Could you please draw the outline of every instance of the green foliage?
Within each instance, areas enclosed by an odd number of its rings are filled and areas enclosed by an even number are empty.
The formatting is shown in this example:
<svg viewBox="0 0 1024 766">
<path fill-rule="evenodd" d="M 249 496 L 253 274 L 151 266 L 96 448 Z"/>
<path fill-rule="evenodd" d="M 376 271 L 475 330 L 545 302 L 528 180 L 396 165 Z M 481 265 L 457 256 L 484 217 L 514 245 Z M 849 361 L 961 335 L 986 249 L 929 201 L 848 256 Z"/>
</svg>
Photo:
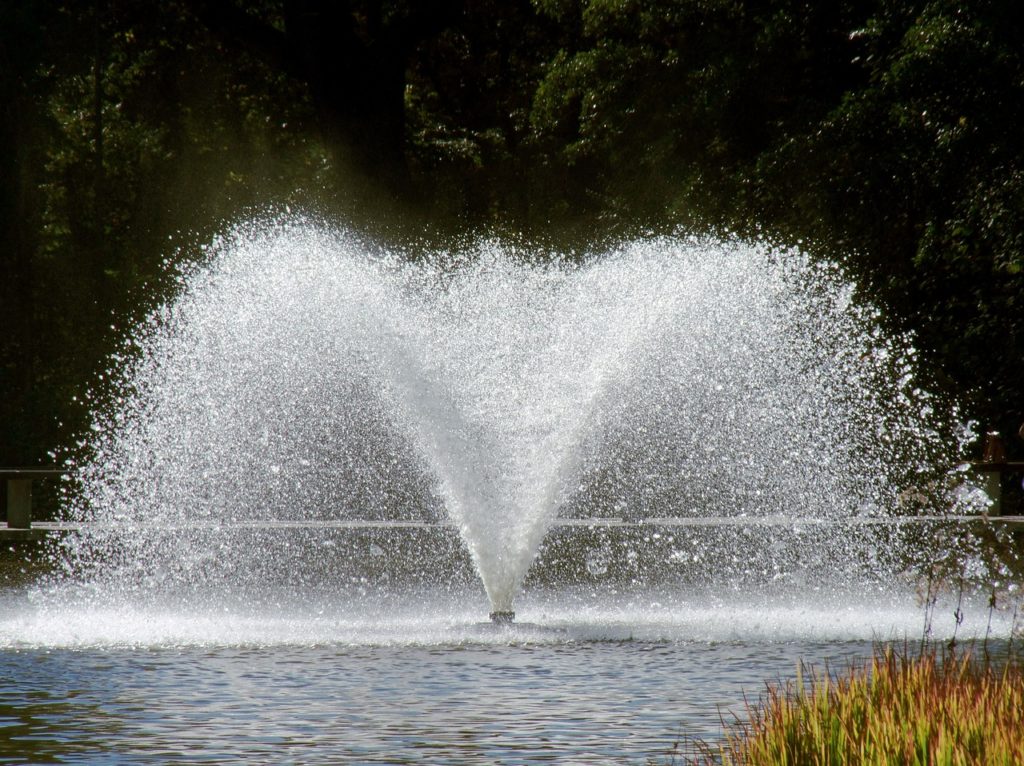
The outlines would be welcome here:
<svg viewBox="0 0 1024 766">
<path fill-rule="evenodd" d="M 1024 417 L 1021 327 L 1024 284 L 1020 271 L 1024 208 L 1019 203 L 1023 143 L 1018 139 L 1024 104 L 1024 25 L 1017 4 L 992 0 L 966 6 L 953 2 L 734 3 L 725 1 L 636 3 L 595 0 L 578 4 L 538 3 L 563 23 L 575 12 L 580 34 L 550 60 L 535 94 L 531 118 L 539 143 L 583 192 L 561 209 L 591 211 L 626 219 L 652 216 L 693 226 L 764 232 L 809 244 L 819 254 L 841 258 L 886 309 L 887 322 L 916 330 L 936 383 L 969 395 L 976 413 L 1001 430 L 1013 432 Z"/>
<path fill-rule="evenodd" d="M 863 49 L 858 58 L 868 76 L 860 87 L 847 92 L 823 119 L 763 156 L 754 177 L 755 193 L 750 211 L 802 235 L 837 242 L 839 249 L 857 249 L 849 264 L 903 323 L 916 328 L 931 358 L 964 388 L 982 393 L 978 405 L 990 421 L 1012 431 L 1024 415 L 1018 403 L 1022 376 L 1019 360 L 1024 357 L 1019 320 L 1024 283 L 1014 265 L 1020 262 L 1024 209 L 1017 203 L 1024 148 L 1017 136 L 1024 105 L 1024 60 L 1020 57 L 1022 26 L 1019 10 L 1002 2 L 978 3 L 967 9 L 956 3 L 929 2 L 913 14 L 884 9 L 851 35 Z"/>
<path fill-rule="evenodd" d="M 733 86 L 740 78 L 736 59 L 723 52 L 739 41 L 728 41 L 740 14 L 732 3 L 636 3 L 590 2 L 581 9 L 582 45 L 576 50 L 561 50 L 549 64 L 534 98 L 531 122 L 549 151 L 560 155 L 568 171 L 579 169 L 605 206 L 641 215 L 654 205 L 669 206 L 682 188 L 699 189 L 722 178 L 722 165 L 730 161 L 729 151 L 736 132 L 727 122 L 737 94 Z"/>
<path fill-rule="evenodd" d="M 3 387 L 16 393 L 0 402 L 0 420 L 5 428 L 0 444 L 0 464 L 46 462 L 46 452 L 82 429 L 88 412 L 74 402 L 93 384 L 124 329 L 162 297 L 174 237 L 211 228 L 246 205 L 290 195 L 299 183 L 315 183 L 327 158 L 310 131 L 310 99 L 293 80 L 245 54 L 225 63 L 220 43 L 205 33 L 185 6 L 122 1 L 40 7 L 25 23 L 42 28 L 33 60 L 21 59 L 31 89 L 9 120 L 17 129 L 24 154 L 13 168 L 16 185 L 35 189 L 22 200 L 23 216 L 3 211 L 8 230 L 18 243 L 9 259 L 24 264 L 4 286 L 5 325 Z"/>
</svg>

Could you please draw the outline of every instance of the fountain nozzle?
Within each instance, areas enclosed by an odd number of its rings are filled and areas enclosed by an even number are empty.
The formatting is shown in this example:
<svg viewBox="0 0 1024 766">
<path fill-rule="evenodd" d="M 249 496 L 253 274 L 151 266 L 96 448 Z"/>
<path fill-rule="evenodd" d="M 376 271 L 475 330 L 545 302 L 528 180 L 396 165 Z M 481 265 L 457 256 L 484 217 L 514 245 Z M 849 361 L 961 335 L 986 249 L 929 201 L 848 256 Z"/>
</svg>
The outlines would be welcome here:
<svg viewBox="0 0 1024 766">
<path fill-rule="evenodd" d="M 492 623 L 499 625 L 510 625 L 514 622 L 515 616 L 515 611 L 494 611 L 489 614 L 489 617 Z"/>
</svg>

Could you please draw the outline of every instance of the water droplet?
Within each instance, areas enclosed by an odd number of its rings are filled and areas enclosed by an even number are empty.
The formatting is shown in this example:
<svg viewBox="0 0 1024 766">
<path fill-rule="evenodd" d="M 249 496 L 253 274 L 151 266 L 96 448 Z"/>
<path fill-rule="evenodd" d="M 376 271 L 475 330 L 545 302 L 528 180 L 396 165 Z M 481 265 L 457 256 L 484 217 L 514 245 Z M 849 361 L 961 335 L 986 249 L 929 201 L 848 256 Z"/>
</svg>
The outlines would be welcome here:
<svg viewBox="0 0 1024 766">
<path fill-rule="evenodd" d="M 587 571 L 594 577 L 602 576 L 607 573 L 610 559 L 610 552 L 604 549 L 591 550 L 587 555 L 585 562 Z"/>
</svg>

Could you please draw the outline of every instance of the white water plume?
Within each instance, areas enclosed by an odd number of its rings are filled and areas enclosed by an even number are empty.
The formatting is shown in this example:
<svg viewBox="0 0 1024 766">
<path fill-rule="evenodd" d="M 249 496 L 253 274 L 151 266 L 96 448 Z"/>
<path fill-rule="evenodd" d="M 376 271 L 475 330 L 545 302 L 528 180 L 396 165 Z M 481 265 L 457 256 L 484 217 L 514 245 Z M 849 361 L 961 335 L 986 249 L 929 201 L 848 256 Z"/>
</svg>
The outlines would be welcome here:
<svg viewBox="0 0 1024 766">
<path fill-rule="evenodd" d="M 75 466 L 83 477 L 75 513 L 94 525 L 66 543 L 68 578 L 99 594 L 181 591 L 198 600 L 205 588 L 243 598 L 272 575 L 267 562 L 295 568 L 295 588 L 320 586 L 339 550 L 330 538 L 288 539 L 260 533 L 269 523 L 454 522 L 495 611 L 509 611 L 551 523 L 558 516 L 641 519 L 740 516 L 846 520 L 895 514 L 909 488 L 938 507 L 946 498 L 941 476 L 952 462 L 937 431 L 949 415 L 915 383 L 915 354 L 905 341 L 887 336 L 837 268 L 766 244 L 678 237 L 648 237 L 575 261 L 530 253 L 496 239 L 420 259 L 370 246 L 344 229 L 293 217 L 240 225 L 208 246 L 206 263 L 183 279 L 179 297 L 150 318 L 117 400 L 98 417 L 88 455 Z M 405 570 L 432 554 L 418 543 L 403 550 Z M 816 555 L 835 555 L 861 543 L 837 538 Z M 369 562 L 389 544 L 376 538 L 365 555 Z M 432 574 L 420 574 L 417 587 L 429 586 Z"/>
</svg>

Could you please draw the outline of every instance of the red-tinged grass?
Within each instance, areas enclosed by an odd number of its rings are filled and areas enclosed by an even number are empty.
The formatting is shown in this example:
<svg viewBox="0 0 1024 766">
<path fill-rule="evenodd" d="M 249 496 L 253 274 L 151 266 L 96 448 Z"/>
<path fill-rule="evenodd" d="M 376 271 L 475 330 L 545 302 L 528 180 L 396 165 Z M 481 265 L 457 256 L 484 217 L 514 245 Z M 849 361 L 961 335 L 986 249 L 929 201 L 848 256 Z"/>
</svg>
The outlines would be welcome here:
<svg viewBox="0 0 1024 766">
<path fill-rule="evenodd" d="M 770 687 L 765 701 L 749 710 L 749 721 L 737 724 L 716 751 L 709 747 L 697 762 L 742 766 L 825 766 L 858 765 L 941 766 L 980 765 L 1019 766 L 1024 764 L 1024 672 L 1014 663 L 998 668 L 964 654 L 938 658 L 934 650 L 915 657 L 886 648 L 878 651 L 871 662 L 837 677 L 822 675 L 806 680 L 801 672 L 793 685 Z"/>
</svg>

